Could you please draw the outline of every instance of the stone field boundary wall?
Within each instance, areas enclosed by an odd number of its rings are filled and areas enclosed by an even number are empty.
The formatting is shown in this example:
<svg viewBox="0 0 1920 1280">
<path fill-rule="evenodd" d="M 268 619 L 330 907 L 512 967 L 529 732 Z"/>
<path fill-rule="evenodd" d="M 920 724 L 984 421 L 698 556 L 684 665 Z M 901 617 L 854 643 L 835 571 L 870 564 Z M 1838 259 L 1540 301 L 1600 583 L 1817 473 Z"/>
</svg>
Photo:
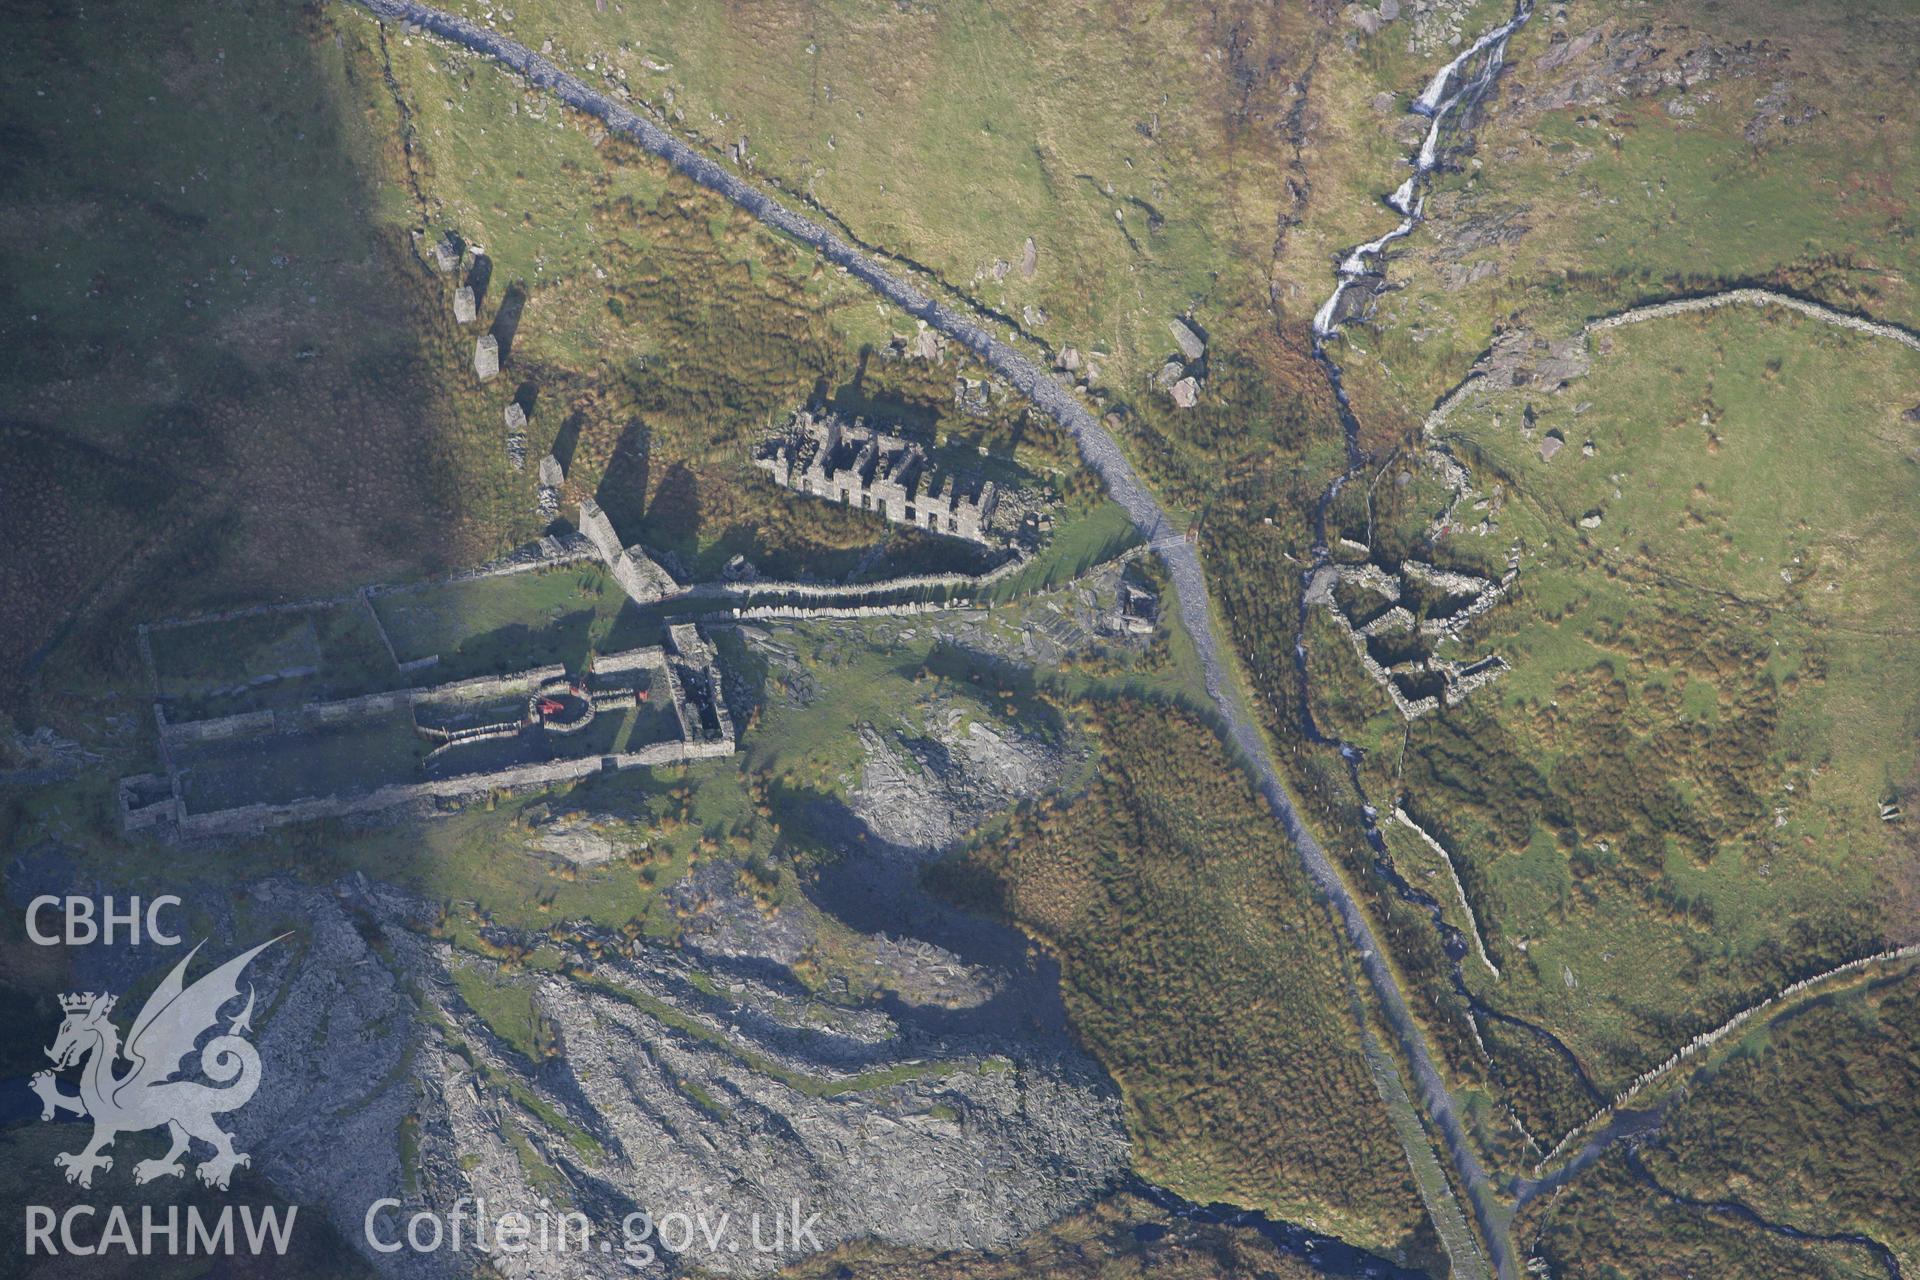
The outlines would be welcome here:
<svg viewBox="0 0 1920 1280">
<path fill-rule="evenodd" d="M 1660 318 L 1705 311 L 1729 305 L 1771 306 L 1793 311 L 1833 325 L 1876 337 L 1890 340 L 1920 352 L 1920 336 L 1898 325 L 1876 321 L 1791 295 L 1767 289 L 1748 287 L 1699 297 L 1652 304 L 1597 319 L 1587 325 L 1588 331 L 1604 330 Z"/>
<path fill-rule="evenodd" d="M 534 789 L 634 767 L 655 767 L 728 756 L 735 750 L 731 741 L 655 743 L 633 752 L 530 763 L 488 773 L 384 786 L 363 795 L 344 797 L 333 795 L 277 804 L 258 804 L 200 814 L 179 813 L 178 826 L 181 833 L 196 836 L 245 835 L 290 822 L 359 815 L 410 804 L 458 798 L 490 792 Z M 141 818 L 139 826 L 152 826 L 159 818 Z"/>
<path fill-rule="evenodd" d="M 606 655 L 596 655 L 592 662 L 592 671 L 597 674 L 608 674 L 643 669 L 663 671 L 668 667 L 664 649 L 656 646 L 649 646 Z"/>
<path fill-rule="evenodd" d="M 1595 1130 L 1605 1120 L 1638 1098 L 1643 1092 L 1681 1064 L 1698 1055 L 1702 1055 L 1755 1018 L 1805 992 L 1876 965 L 1892 964 L 1920 958 L 1920 944 L 1909 944 L 1863 956 L 1799 980 L 1739 1012 L 1714 1029 L 1698 1034 L 1659 1064 L 1643 1072 L 1626 1087 L 1615 1094 L 1613 1100 L 1568 1132 L 1534 1167 L 1538 1176 L 1582 1135 Z"/>
<path fill-rule="evenodd" d="M 432 698 L 474 698 L 528 692 L 541 681 L 566 675 L 563 665 L 553 664 L 503 676 L 481 676 L 441 685 L 377 692 L 343 700 L 310 702 L 290 711 L 263 710 L 206 720 L 161 724 L 161 737 L 168 747 L 248 736 L 264 736 L 333 726 L 378 716 Z"/>
<path fill-rule="evenodd" d="M 543 537 L 498 560 L 426 582 L 390 584 L 363 587 L 344 595 L 256 605 L 220 611 L 187 614 L 142 624 L 135 628 L 150 656 L 150 647 L 143 638 L 150 632 L 227 623 L 273 614 L 320 610 L 349 605 L 361 599 L 426 590 L 455 584 L 548 569 L 600 558 L 593 544 L 579 534 L 543 535 Z"/>
<path fill-rule="evenodd" d="M 1012 575 L 1029 562 L 1029 556 L 1019 553 L 982 574 L 942 574 L 908 575 L 865 584 L 826 584 L 775 580 L 735 583 L 705 583 L 682 587 L 639 547 L 623 545 L 609 518 L 597 504 L 588 499 L 579 506 L 580 528 L 618 585 L 638 604 L 649 605 L 666 600 L 689 599 L 739 600 L 750 606 L 755 597 L 794 597 L 857 603 L 877 597 L 923 591 L 981 591 Z"/>
<path fill-rule="evenodd" d="M 892 604 L 810 607 L 798 605 L 747 605 L 695 615 L 699 621 L 713 623 L 730 623 L 744 620 L 777 619 L 805 620 L 812 619 L 852 619 L 874 617 L 905 617 L 952 611 L 991 612 L 991 605 L 962 600 L 953 602 L 917 601 Z"/>
<path fill-rule="evenodd" d="M 755 595 L 778 596 L 786 595 L 812 599 L 836 599 L 856 601 L 862 598 L 924 590 L 970 591 L 989 587 L 1010 576 L 1029 563 L 1027 558 L 1015 557 L 980 575 L 951 574 L 911 575 L 865 584 L 821 584 L 775 581 L 729 584 L 705 584 L 688 589 L 684 594 L 693 598 L 741 599 L 750 606 Z"/>
</svg>

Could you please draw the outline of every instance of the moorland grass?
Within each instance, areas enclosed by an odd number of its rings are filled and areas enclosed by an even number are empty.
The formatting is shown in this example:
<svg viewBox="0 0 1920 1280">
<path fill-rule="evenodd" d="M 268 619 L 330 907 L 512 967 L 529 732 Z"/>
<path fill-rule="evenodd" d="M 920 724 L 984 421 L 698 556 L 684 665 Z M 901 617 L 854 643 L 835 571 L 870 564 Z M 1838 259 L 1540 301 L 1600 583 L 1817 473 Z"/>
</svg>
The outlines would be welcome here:
<svg viewBox="0 0 1920 1280">
<path fill-rule="evenodd" d="M 1374 754 L 1367 781 L 1379 796 L 1409 795 L 1455 853 L 1505 977 L 1498 985 L 1469 966 L 1468 977 L 1489 1001 L 1550 1026 L 1573 1046 L 1603 1089 L 1612 1088 L 1739 1007 L 1793 979 L 1875 948 L 1884 927 L 1876 881 L 1896 852 L 1878 809 L 1912 765 L 1911 725 L 1920 696 L 1898 655 L 1915 626 L 1913 597 L 1899 586 L 1920 513 L 1901 408 L 1920 395 L 1920 371 L 1910 353 L 1799 318 L 1746 311 L 1652 323 L 1611 333 L 1590 374 L 1557 393 L 1494 391 L 1448 421 L 1448 441 L 1473 464 L 1478 487 L 1505 491 L 1493 513 L 1500 540 L 1523 548 L 1518 590 L 1473 628 L 1470 648 L 1500 653 L 1513 669 L 1458 710 L 1413 723 L 1402 750 Z M 1336 645 L 1324 688 L 1360 699 L 1366 677 L 1339 669 Z M 1551 428 L 1571 442 L 1551 463 L 1540 460 L 1537 442 Z"/>
</svg>

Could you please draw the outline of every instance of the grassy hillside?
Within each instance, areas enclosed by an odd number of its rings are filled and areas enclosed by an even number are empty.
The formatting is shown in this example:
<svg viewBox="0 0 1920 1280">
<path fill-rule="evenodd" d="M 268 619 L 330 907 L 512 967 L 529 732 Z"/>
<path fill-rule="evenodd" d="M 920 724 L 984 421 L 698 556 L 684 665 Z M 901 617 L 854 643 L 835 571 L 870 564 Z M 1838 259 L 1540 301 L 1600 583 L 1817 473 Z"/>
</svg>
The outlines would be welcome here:
<svg viewBox="0 0 1920 1280">
<path fill-rule="evenodd" d="M 933 360 L 889 353 L 893 338 L 915 339 L 916 323 L 710 192 L 669 175 L 664 165 L 479 59 L 437 43 L 394 32 L 386 47 L 395 99 L 405 105 L 411 168 L 423 221 L 465 236 L 487 260 L 480 311 L 511 318 L 514 336 L 494 399 L 531 405 L 530 451 L 552 449 L 568 468 L 570 492 L 597 496 L 624 535 L 674 555 L 684 573 L 710 579 L 737 553 L 774 576 L 977 570 L 982 557 L 957 543 L 894 530 L 873 517 L 784 494 L 750 466 L 751 450 L 766 429 L 809 401 L 831 400 L 844 411 L 899 425 L 936 454 L 938 470 L 989 475 L 1003 488 L 1065 489 L 1064 534 L 1094 505 L 1094 490 L 1066 474 L 1075 465 L 1070 444 L 1015 397 L 995 395 L 985 416 L 955 408 L 956 379 L 985 373 L 955 352 Z"/>
<path fill-rule="evenodd" d="M 1914 432 L 1901 409 L 1920 397 L 1920 360 L 1904 349 L 1781 312 L 1740 310 L 1631 325 L 1596 338 L 1592 371 L 1557 390 L 1489 388 L 1448 419 L 1443 439 L 1473 470 L 1490 533 L 1457 524 L 1445 538 L 1425 539 L 1436 498 L 1418 485 L 1376 491 L 1382 539 L 1444 563 L 1495 572 L 1509 545 L 1520 550 L 1517 589 L 1442 653 L 1500 655 L 1512 669 L 1459 707 L 1404 726 L 1331 633 L 1314 649 L 1325 714 L 1379 745 L 1365 772 L 1371 796 L 1403 799 L 1454 854 L 1503 979 L 1470 965 L 1467 976 L 1489 1001 L 1556 1030 L 1608 1092 L 1695 1034 L 1784 983 L 1878 947 L 1899 930 L 1882 886 L 1908 857 L 1879 813 L 1913 770 L 1920 695 L 1905 657 L 1917 622 L 1913 600 L 1895 584 L 1920 534 Z M 1549 1145 L 1578 1100 L 1533 1099 L 1525 1108 Z"/>
<path fill-rule="evenodd" d="M 1034 306 L 1050 318 L 1031 326 L 1052 342 L 1105 352 L 1118 384 L 1152 372 L 1171 346 L 1165 320 L 1219 294 L 1221 277 L 1259 276 L 1271 237 L 1281 201 L 1292 78 L 1310 64 L 1315 24 L 1304 11 L 1241 3 L 1196 11 L 1128 5 L 906 5 L 774 3 L 719 7 L 690 3 L 584 6 L 537 0 L 505 12 L 461 0 L 449 8 L 497 26 L 575 73 L 647 103 L 724 156 L 743 143 L 751 169 L 831 211 L 859 238 L 920 264 L 1006 315 Z M 1036 245 L 1031 272 L 1024 260 L 1027 239 Z"/>
<path fill-rule="evenodd" d="M 405 247 L 395 124 L 357 30 L 312 7 L 106 3 L 76 22 L 65 4 L 9 6 L 0 24 L 17 69 L 0 93 L 8 123 L 0 198 L 0 379 L 9 465 L 0 471 L 0 501 L 12 532 L 0 554 L 0 671 L 15 682 L 25 661 L 68 629 L 102 660 L 125 661 L 130 618 L 187 604 L 302 594 L 474 560 L 503 544 L 518 526 L 498 494 L 507 471 L 486 423 L 457 415 L 444 386 L 462 359 L 450 347 L 443 301 Z"/>
<path fill-rule="evenodd" d="M 1909 193 L 1920 180 L 1920 142 L 1910 124 L 1920 106 L 1920 14 L 1899 3 L 1819 3 L 1784 7 L 1747 0 L 1662 5 L 1657 14 L 1624 2 L 1540 9 L 1512 41 L 1509 71 L 1486 110 L 1472 152 L 1437 183 L 1423 227 L 1388 270 L 1396 288 L 1380 302 L 1374 326 L 1352 335 L 1346 362 L 1364 420 L 1408 424 L 1448 389 L 1499 329 L 1523 326 L 1558 338 L 1584 319 L 1645 300 L 1740 282 L 1772 282 L 1847 308 L 1910 324 L 1920 318 L 1920 257 Z M 1404 118 L 1388 114 L 1363 132 L 1388 134 L 1404 127 Z M 1316 263 L 1295 256 L 1289 272 L 1311 279 Z M 1372 235 L 1393 225 L 1390 212 L 1375 209 Z M 1338 204 L 1313 214 L 1343 220 Z M 1405 92 L 1412 80 L 1382 84 Z"/>
</svg>

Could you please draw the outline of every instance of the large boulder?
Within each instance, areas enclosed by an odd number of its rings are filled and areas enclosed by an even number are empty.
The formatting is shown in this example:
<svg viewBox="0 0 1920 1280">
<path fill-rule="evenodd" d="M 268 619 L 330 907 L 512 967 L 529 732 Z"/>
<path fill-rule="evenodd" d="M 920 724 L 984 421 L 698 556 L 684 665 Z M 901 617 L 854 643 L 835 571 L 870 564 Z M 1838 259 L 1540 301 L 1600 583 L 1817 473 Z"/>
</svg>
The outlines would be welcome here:
<svg viewBox="0 0 1920 1280">
<path fill-rule="evenodd" d="M 1190 363 L 1199 360 L 1204 356 L 1206 348 L 1204 341 L 1190 326 L 1180 319 L 1169 321 L 1169 328 L 1184 359 Z"/>
</svg>

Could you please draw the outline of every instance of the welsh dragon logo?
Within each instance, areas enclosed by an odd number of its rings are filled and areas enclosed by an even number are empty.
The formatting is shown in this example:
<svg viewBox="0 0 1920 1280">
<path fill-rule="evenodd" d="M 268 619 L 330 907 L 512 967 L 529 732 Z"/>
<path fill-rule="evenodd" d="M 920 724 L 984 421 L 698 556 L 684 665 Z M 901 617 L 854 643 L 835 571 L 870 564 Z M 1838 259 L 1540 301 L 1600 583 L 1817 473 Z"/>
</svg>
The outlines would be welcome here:
<svg viewBox="0 0 1920 1280">
<path fill-rule="evenodd" d="M 220 1010 L 239 997 L 238 979 L 248 963 L 277 938 L 245 952 L 187 986 L 183 976 L 199 945 L 163 979 L 131 1024 L 124 1046 L 110 1017 L 117 999 L 109 994 L 72 994 L 60 998 L 65 1017 L 49 1055 L 56 1068 L 35 1073 L 30 1085 L 42 1100 L 44 1121 L 65 1110 L 94 1120 L 92 1139 L 82 1151 L 53 1157 L 70 1182 L 90 1188 L 95 1171 L 111 1170 L 113 1160 L 104 1153 L 120 1134 L 165 1126 L 172 1145 L 163 1157 L 138 1161 L 133 1170 L 136 1184 L 186 1173 L 181 1159 L 195 1139 L 213 1148 L 213 1156 L 198 1163 L 196 1174 L 207 1185 L 227 1189 L 234 1168 L 250 1164 L 250 1157 L 234 1149 L 232 1136 L 213 1120 L 216 1114 L 234 1111 L 252 1099 L 262 1075 L 257 1049 L 247 1040 L 256 1001 L 250 984 L 244 1008 L 197 1052 L 199 1073 L 214 1083 L 175 1077 L 205 1032 L 218 1026 Z M 61 1092 L 55 1071 L 82 1064 L 77 1097 Z"/>
</svg>

